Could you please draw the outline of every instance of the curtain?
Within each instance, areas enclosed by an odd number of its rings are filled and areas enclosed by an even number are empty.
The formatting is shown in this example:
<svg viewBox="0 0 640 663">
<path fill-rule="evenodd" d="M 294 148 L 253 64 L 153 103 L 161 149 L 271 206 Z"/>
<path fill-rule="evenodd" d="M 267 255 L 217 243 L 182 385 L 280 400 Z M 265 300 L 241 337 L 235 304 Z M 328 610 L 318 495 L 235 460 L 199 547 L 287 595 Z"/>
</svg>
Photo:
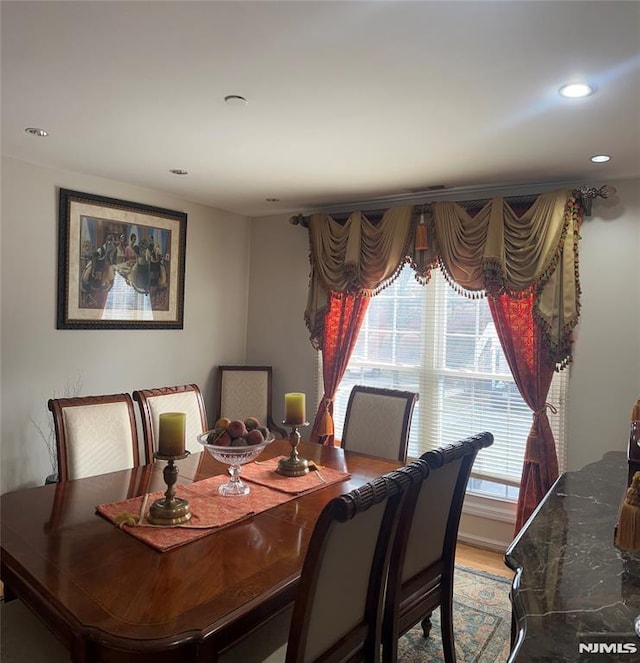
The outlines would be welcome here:
<svg viewBox="0 0 640 663">
<path fill-rule="evenodd" d="M 490 297 L 488 302 L 500 341 L 515 381 L 524 400 L 534 413 L 532 425 L 527 440 L 517 508 L 515 531 L 519 531 L 558 476 L 558 464 L 555 443 L 546 410 L 546 400 L 554 372 L 554 365 L 549 361 L 544 349 L 540 328 L 533 315 L 535 293 L 531 292 L 526 296 L 516 299 L 504 295 L 496 298 Z"/>
<path fill-rule="evenodd" d="M 533 412 L 533 423 L 527 439 L 516 517 L 515 533 L 519 531 L 558 476 L 558 463 L 554 440 L 547 413 L 549 407 L 555 412 L 546 402 L 556 362 L 563 366 L 570 359 L 571 345 L 571 333 L 578 317 L 580 288 L 577 267 L 579 228 L 582 217 L 582 209 L 571 196 L 563 211 L 562 232 L 554 254 L 555 274 L 547 267 L 537 282 L 533 282 L 525 294 L 495 297 L 489 297 L 489 305 L 500 341 L 515 381 L 524 400 Z M 566 288 L 571 294 L 570 305 L 562 309 L 554 308 L 553 300 L 558 307 L 564 298 L 557 295 Z M 536 301 L 541 301 L 540 308 L 536 309 Z"/>
<path fill-rule="evenodd" d="M 573 328 L 577 322 L 579 305 L 579 288 L 577 272 L 577 244 L 571 240 L 577 237 L 578 207 L 570 192 L 566 189 L 538 196 L 529 209 L 519 215 L 501 198 L 494 198 L 473 217 L 457 203 L 449 202 L 436 203 L 433 207 L 433 229 L 437 243 L 435 259 L 452 286 L 463 294 L 484 291 L 493 296 L 506 294 L 517 298 L 531 286 L 536 285 L 533 313 L 540 325 L 546 351 L 551 363 L 562 366 L 570 361 Z M 565 239 L 570 238 L 565 251 Z"/>
<path fill-rule="evenodd" d="M 310 438 L 312 442 L 317 442 L 332 446 L 334 442 L 333 399 L 344 374 L 357 339 L 360 328 L 369 304 L 369 297 L 361 293 L 351 294 L 341 294 L 333 293 L 329 299 L 329 307 L 325 317 L 323 328 L 322 349 L 324 394 L 315 418 Z"/>
<path fill-rule="evenodd" d="M 324 213 L 310 217 L 309 227 L 311 273 L 305 320 L 310 331 L 312 345 L 322 351 L 324 393 L 315 418 L 310 440 L 330 445 L 334 445 L 333 398 L 346 369 L 368 306 L 369 298 L 397 276 L 408 253 L 415 220 L 411 205 L 387 210 L 376 224 L 360 212 L 353 212 L 343 225 Z"/>
<path fill-rule="evenodd" d="M 521 395 L 533 413 L 533 421 L 527 440 L 517 510 L 515 532 L 519 530 L 558 476 L 558 463 L 554 440 L 547 413 L 546 399 L 555 367 L 563 367 L 571 360 L 572 334 L 579 316 L 578 236 L 582 212 L 571 192 L 562 190 L 538 197 L 528 210 L 519 215 L 501 198 L 494 199 L 472 218 L 456 203 L 438 204 L 434 211 L 434 231 L 438 241 L 438 261 L 453 286 L 465 291 L 485 290 L 489 295 L 489 304 L 500 342 Z"/>
<path fill-rule="evenodd" d="M 312 344 L 318 349 L 322 348 L 324 319 L 328 310 L 331 293 L 357 292 L 372 296 L 396 277 L 408 256 L 416 221 L 412 206 L 403 206 L 386 210 L 378 223 L 373 223 L 362 212 L 355 212 L 342 224 L 325 214 L 312 215 L 309 220 L 310 259 L 311 267 L 308 297 L 305 313 L 305 321 L 310 332 Z"/>
<path fill-rule="evenodd" d="M 371 224 L 362 213 L 356 212 L 342 225 L 326 215 L 314 215 L 309 222 L 311 274 L 305 318 L 313 346 L 323 351 L 325 395 L 316 416 L 312 439 L 333 441 L 333 399 L 356 340 L 366 305 L 349 307 L 350 302 L 373 295 L 395 278 L 405 262 L 409 262 L 422 282 L 428 281 L 432 269 L 438 266 L 454 289 L 470 297 L 488 295 L 498 334 L 520 392 L 533 412 L 533 422 L 527 441 L 516 524 L 520 527 L 558 475 L 557 456 L 545 404 L 554 368 L 562 368 L 571 361 L 572 334 L 579 317 L 578 237 L 582 209 L 571 191 L 561 190 L 538 196 L 528 210 L 517 214 L 502 197 L 493 199 L 472 216 L 457 202 L 440 202 L 421 208 L 420 223 L 409 206 L 387 210 L 379 224 Z"/>
</svg>

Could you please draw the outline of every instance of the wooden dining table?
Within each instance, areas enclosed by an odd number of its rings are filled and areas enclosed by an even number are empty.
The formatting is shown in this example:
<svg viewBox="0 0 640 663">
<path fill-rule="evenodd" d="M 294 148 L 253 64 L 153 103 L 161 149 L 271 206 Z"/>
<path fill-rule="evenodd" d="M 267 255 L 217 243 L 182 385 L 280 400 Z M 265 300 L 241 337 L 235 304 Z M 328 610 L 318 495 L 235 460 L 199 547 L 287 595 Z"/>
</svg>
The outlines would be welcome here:
<svg viewBox="0 0 640 663">
<path fill-rule="evenodd" d="M 165 464 L 160 462 L 118 472 L 6 493 L 0 497 L 0 577 L 5 585 L 5 593 L 23 600 L 63 642 L 75 663 L 216 661 L 219 654 L 262 622 L 290 606 L 294 599 L 308 543 L 319 514 L 329 500 L 399 466 L 399 462 L 302 442 L 299 454 L 320 466 L 350 472 L 345 481 L 325 486 L 170 550 L 159 552 L 96 513 L 96 506 L 167 489 L 162 476 Z M 188 485 L 225 472 L 228 468 L 203 451 L 178 462 L 178 485 Z M 258 461 L 289 454 L 290 446 L 286 440 L 276 440 L 264 450 Z"/>
</svg>

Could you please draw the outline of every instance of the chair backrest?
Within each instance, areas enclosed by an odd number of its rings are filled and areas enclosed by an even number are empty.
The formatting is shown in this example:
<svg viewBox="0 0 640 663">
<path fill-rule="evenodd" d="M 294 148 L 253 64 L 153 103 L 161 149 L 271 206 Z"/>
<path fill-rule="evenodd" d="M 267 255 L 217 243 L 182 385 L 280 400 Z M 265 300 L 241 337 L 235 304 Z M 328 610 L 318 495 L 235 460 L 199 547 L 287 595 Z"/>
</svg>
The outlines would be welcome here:
<svg viewBox="0 0 640 663">
<path fill-rule="evenodd" d="M 277 432 L 282 438 L 287 435 L 283 428 L 275 424 L 272 417 L 272 366 L 254 366 L 222 365 L 218 367 L 217 380 L 217 396 L 216 419 L 223 417 L 242 420 L 248 417 L 256 417 L 271 430 Z"/>
<path fill-rule="evenodd" d="M 340 661 L 362 661 L 374 663 L 380 660 L 383 596 L 391 546 L 401 511 L 403 498 L 412 479 L 411 473 L 394 472 L 378 478 L 347 494 L 332 499 L 323 510 L 316 523 L 305 558 L 292 617 L 285 663 L 310 663 L 321 660 L 325 663 L 336 663 Z M 428 466 L 424 464 L 424 472 L 428 473 Z"/>
<path fill-rule="evenodd" d="M 53 415 L 56 439 L 59 481 L 65 481 L 140 466 L 140 457 L 134 407 L 129 393 L 108 395 L 52 399 L 48 400 L 48 407 Z M 149 462 L 148 450 L 146 449 L 144 463 Z"/>
<path fill-rule="evenodd" d="M 383 661 L 396 661 L 398 637 L 422 620 L 429 617 L 433 609 L 440 605 L 443 648 L 447 663 L 455 661 L 452 621 L 452 597 L 455 554 L 459 524 L 466 488 L 474 461 L 479 450 L 493 444 L 493 434 L 485 432 L 425 453 L 420 460 L 429 464 L 430 472 L 427 481 L 409 487 L 403 508 L 403 518 L 400 522 L 394 543 L 388 579 L 383 633 Z"/>
<path fill-rule="evenodd" d="M 171 412 L 182 412 L 186 414 L 185 438 L 185 449 L 191 452 L 196 452 L 204 450 L 197 440 L 197 435 L 209 429 L 205 405 L 199 386 L 193 384 L 177 386 L 138 390 L 133 392 L 133 398 L 139 404 L 143 434 L 146 445 L 153 450 L 158 449 L 159 421 L 160 414 Z"/>
<path fill-rule="evenodd" d="M 348 403 L 341 442 L 342 447 L 349 450 L 406 462 L 411 419 L 418 394 L 413 392 L 357 385 L 352 388 Z"/>
</svg>

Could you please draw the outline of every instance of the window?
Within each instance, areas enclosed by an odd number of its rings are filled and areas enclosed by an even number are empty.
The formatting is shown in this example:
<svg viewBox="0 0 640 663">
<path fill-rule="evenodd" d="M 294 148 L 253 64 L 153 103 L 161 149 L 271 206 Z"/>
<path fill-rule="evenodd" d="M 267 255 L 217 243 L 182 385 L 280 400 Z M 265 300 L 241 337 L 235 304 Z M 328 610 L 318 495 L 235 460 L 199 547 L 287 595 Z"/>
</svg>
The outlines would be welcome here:
<svg viewBox="0 0 640 663">
<path fill-rule="evenodd" d="M 468 492 L 508 500 L 517 500 L 525 446 L 532 419 L 531 411 L 521 398 L 501 348 L 486 299 L 470 299 L 456 293 L 438 270 L 434 271 L 431 281 L 425 286 L 417 282 L 411 269 L 406 266 L 395 282 L 372 299 L 349 365 L 335 398 L 334 409 L 337 438 L 341 436 L 348 398 L 352 387 L 359 384 L 417 391 L 420 395 L 414 411 L 409 446 L 409 457 L 416 457 L 431 448 L 485 430 L 492 432 L 495 438 L 493 446 L 480 452 L 474 466 Z M 557 446 L 560 466 L 564 470 L 564 415 L 567 386 L 566 370 L 555 374 L 548 399 L 558 410 L 558 416 L 548 413 Z"/>
</svg>

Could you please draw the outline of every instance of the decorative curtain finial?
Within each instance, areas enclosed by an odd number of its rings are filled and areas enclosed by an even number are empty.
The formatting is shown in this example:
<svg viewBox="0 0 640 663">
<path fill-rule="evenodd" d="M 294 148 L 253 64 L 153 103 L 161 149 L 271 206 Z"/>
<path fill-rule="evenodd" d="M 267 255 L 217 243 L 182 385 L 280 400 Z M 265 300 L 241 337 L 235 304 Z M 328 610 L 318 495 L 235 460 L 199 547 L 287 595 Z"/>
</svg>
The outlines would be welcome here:
<svg viewBox="0 0 640 663">
<path fill-rule="evenodd" d="M 605 199 L 614 195 L 615 195 L 616 191 L 615 187 L 606 184 L 599 188 L 584 186 L 577 190 L 581 203 L 583 207 L 585 216 L 591 216 L 592 200 L 598 197 L 601 197 Z"/>
<path fill-rule="evenodd" d="M 290 217 L 289 222 L 291 225 L 300 225 L 305 228 L 308 228 L 309 223 L 308 222 L 308 218 L 301 213 Z"/>
</svg>

